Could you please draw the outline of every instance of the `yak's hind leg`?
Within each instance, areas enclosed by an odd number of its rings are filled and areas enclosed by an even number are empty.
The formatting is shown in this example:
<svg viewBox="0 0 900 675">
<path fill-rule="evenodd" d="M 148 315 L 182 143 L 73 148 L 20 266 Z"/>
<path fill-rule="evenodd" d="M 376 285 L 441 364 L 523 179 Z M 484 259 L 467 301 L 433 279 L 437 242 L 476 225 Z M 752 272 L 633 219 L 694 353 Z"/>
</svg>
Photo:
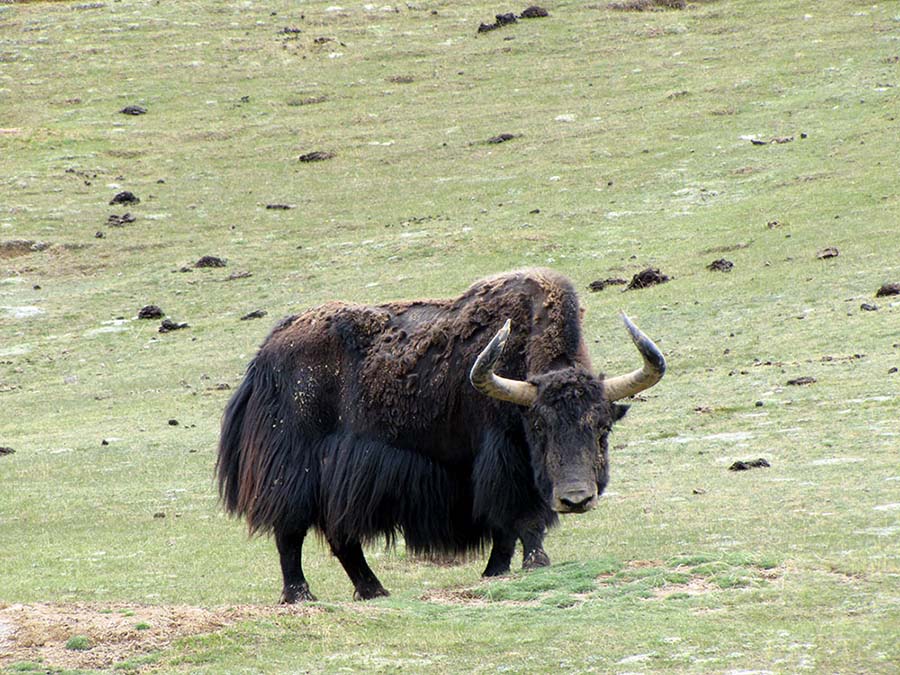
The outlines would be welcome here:
<svg viewBox="0 0 900 675">
<path fill-rule="evenodd" d="M 493 542 L 489 559 L 482 576 L 486 577 L 506 575 L 510 570 L 511 560 L 514 552 L 517 536 L 514 531 L 494 529 L 492 533 Z"/>
<path fill-rule="evenodd" d="M 354 600 L 366 600 L 382 596 L 388 596 L 389 592 L 384 588 L 367 563 L 360 543 L 357 539 L 346 542 L 340 542 L 328 540 L 332 551 L 340 562 L 355 588 L 354 595 Z"/>
<path fill-rule="evenodd" d="M 302 569 L 302 547 L 306 532 L 305 530 L 285 530 L 275 529 L 276 544 L 279 552 L 284 585 L 281 600 L 281 604 L 291 604 L 303 601 L 316 601 L 315 596 L 311 593 Z"/>
</svg>

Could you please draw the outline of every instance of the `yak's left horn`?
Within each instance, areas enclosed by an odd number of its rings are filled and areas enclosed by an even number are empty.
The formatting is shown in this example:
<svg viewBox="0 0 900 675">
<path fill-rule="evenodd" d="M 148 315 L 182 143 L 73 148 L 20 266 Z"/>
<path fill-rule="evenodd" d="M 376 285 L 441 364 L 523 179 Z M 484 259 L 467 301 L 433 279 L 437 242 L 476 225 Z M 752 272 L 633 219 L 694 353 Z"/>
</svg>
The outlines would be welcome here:
<svg viewBox="0 0 900 675">
<path fill-rule="evenodd" d="M 655 385 L 664 375 L 666 368 L 665 358 L 657 347 L 623 312 L 621 315 L 635 345 L 642 356 L 644 362 L 643 367 L 630 373 L 605 379 L 604 384 L 607 399 L 611 401 L 619 400 L 636 394 Z"/>
<path fill-rule="evenodd" d="M 537 387 L 529 382 L 504 378 L 494 373 L 493 369 L 501 355 L 510 332 L 511 323 L 509 319 L 505 323 L 478 357 L 470 372 L 470 381 L 477 390 L 491 397 L 524 406 L 530 406 L 535 401 L 537 394 Z"/>
</svg>

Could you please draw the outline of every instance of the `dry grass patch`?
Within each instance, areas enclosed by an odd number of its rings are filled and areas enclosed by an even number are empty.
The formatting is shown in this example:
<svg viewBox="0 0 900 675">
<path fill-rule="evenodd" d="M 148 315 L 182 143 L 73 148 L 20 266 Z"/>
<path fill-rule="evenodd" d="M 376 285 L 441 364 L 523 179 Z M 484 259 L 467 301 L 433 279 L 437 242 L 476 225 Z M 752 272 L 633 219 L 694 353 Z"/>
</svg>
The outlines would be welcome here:
<svg viewBox="0 0 900 675">
<path fill-rule="evenodd" d="M 247 605 L 216 609 L 209 609 L 185 605 L 171 605 L 155 606 L 130 603 L 113 605 L 94 603 L 37 603 L 0 605 L 0 667 L 17 662 L 39 662 L 48 666 L 79 669 L 88 668 L 106 668 L 130 658 L 165 648 L 179 638 L 217 631 L 241 621 L 279 615 L 308 615 L 322 610 L 311 606 L 273 607 Z M 73 638 L 84 638 L 85 648 L 73 648 Z"/>
</svg>

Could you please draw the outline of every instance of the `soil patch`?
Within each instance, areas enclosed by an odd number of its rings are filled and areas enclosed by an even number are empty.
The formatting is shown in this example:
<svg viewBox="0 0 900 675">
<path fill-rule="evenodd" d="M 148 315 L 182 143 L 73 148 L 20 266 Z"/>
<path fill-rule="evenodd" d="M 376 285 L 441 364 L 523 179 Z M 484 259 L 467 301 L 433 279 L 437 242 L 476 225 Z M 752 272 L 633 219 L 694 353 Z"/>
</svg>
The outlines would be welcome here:
<svg viewBox="0 0 900 675">
<path fill-rule="evenodd" d="M 608 5 L 609 9 L 620 11 L 656 11 L 668 9 L 685 9 L 687 5 L 686 0 L 629 0 L 625 2 L 613 2 Z"/>
<path fill-rule="evenodd" d="M 883 297 L 896 295 L 900 295 L 900 283 L 885 283 L 880 287 L 876 293 L 876 297 Z"/>
<path fill-rule="evenodd" d="M 16 662 L 40 662 L 49 668 L 86 669 L 108 668 L 121 661 L 168 647 L 175 640 L 187 636 L 217 631 L 241 621 L 280 615 L 307 615 L 323 611 L 318 608 L 300 605 L 272 607 L 258 606 L 239 606 L 216 609 L 208 609 L 184 605 L 176 606 L 150 606 L 131 603 L 112 605 L 93 603 L 39 603 L 27 604 L 0 605 L 0 667 Z M 88 640 L 89 649 L 77 650 L 66 648 L 67 641 L 74 636 L 84 636 Z"/>
<path fill-rule="evenodd" d="M 661 273 L 659 269 L 649 267 L 644 270 L 634 275 L 631 281 L 628 285 L 625 290 L 632 290 L 644 288 L 670 281 L 670 277 Z"/>
<path fill-rule="evenodd" d="M 49 242 L 45 242 L 30 240 L 7 240 L 0 243 L 0 259 L 7 259 L 45 250 L 51 246 Z"/>
</svg>

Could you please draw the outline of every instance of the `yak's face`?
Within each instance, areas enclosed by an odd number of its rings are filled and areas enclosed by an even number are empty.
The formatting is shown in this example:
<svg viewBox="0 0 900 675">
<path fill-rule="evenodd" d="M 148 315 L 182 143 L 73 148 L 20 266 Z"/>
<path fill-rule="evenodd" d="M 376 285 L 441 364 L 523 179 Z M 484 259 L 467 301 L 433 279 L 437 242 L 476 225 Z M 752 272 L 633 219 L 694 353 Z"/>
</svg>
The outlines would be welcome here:
<svg viewBox="0 0 900 675">
<path fill-rule="evenodd" d="M 614 422 L 622 418 L 629 407 L 611 403 L 604 397 L 602 383 L 590 373 L 580 368 L 567 368 L 535 377 L 530 380 L 537 388 L 537 395 L 533 404 L 523 411 L 534 471 L 539 485 L 550 486 L 551 493 L 547 496 L 553 509 L 561 513 L 582 513 L 594 508 L 608 481 L 608 436 Z"/>
</svg>

